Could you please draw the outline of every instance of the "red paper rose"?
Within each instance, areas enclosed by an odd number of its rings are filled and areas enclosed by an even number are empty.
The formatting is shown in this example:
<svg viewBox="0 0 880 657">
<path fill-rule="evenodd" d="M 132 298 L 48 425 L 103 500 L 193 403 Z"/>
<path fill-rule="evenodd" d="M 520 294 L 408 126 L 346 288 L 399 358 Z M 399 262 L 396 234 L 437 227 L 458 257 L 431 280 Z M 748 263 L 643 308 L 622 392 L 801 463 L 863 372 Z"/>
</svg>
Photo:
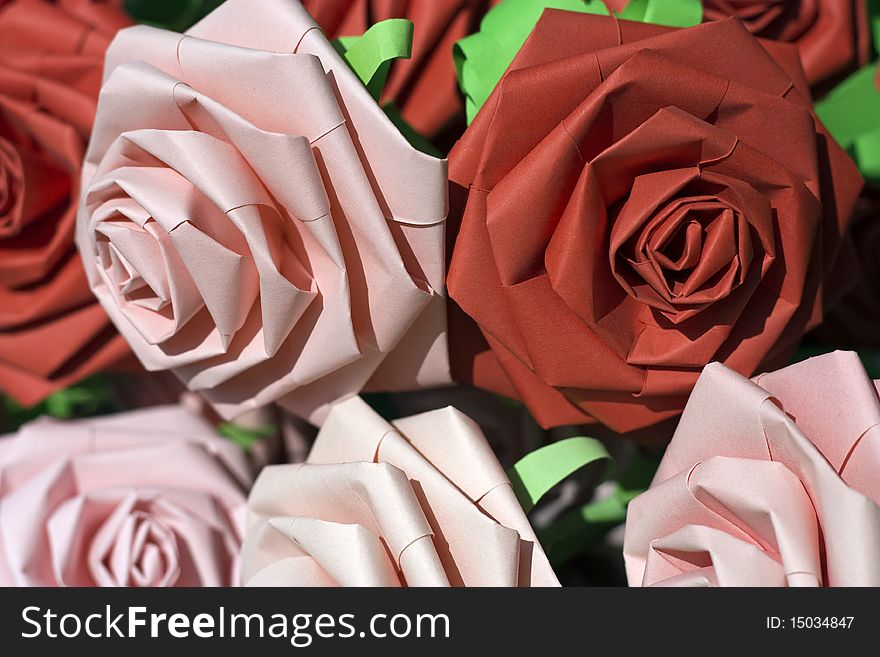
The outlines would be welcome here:
<svg viewBox="0 0 880 657">
<path fill-rule="evenodd" d="M 866 0 L 703 0 L 705 20 L 721 20 L 732 16 L 741 19 L 749 30 L 760 37 L 792 43 L 797 46 L 810 84 L 816 85 L 849 73 L 867 62 L 870 50 L 870 35 Z"/>
<path fill-rule="evenodd" d="M 478 325 L 490 349 L 471 332 L 456 330 L 452 349 L 458 378 L 522 399 L 544 426 L 598 421 L 621 433 L 643 428 L 678 414 L 704 366 L 715 359 L 746 375 L 784 363 L 806 330 L 817 323 L 837 295 L 851 258 L 839 258 L 851 211 L 863 183 L 853 163 L 827 135 L 814 116 L 794 47 L 760 42 L 737 21 L 729 20 L 678 30 L 588 15 L 548 10 L 489 101 L 449 157 L 454 196 L 467 196 L 449 275 L 449 294 Z"/>
<path fill-rule="evenodd" d="M 51 3 L 40 0 L 13 0 L 0 5 L 0 219 L 0 390 L 29 406 L 54 391 L 100 370 L 124 357 L 128 350 L 91 294 L 73 243 L 80 166 L 95 110 L 105 48 L 116 29 L 128 21 L 120 11 L 107 3 L 69 0 Z"/>
<path fill-rule="evenodd" d="M 304 5 L 330 38 L 361 35 L 374 23 L 393 18 L 405 18 L 413 22 L 415 27 L 411 59 L 396 62 L 389 77 L 383 102 L 392 101 L 400 109 L 405 120 L 419 133 L 433 138 L 448 125 L 456 116 L 463 113 L 463 106 L 458 87 L 452 54 L 454 43 L 476 29 L 483 15 L 496 0 L 304 0 Z"/>
</svg>

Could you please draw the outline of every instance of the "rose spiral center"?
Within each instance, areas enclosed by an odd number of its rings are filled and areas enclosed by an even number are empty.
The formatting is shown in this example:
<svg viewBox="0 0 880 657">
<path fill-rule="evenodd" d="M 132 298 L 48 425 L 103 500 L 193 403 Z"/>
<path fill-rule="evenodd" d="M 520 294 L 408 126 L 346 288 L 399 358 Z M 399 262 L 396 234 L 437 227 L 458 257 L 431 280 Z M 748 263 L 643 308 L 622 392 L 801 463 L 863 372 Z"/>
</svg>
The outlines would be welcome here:
<svg viewBox="0 0 880 657">
<path fill-rule="evenodd" d="M 617 215 L 612 235 L 612 266 L 616 279 L 632 297 L 658 311 L 671 321 L 678 323 L 696 315 L 708 306 L 724 300 L 737 290 L 746 280 L 754 254 L 750 227 L 745 215 L 723 188 L 703 181 L 697 183 L 681 197 L 658 201 L 645 198 L 636 186 L 631 198 L 622 207 Z"/>
<path fill-rule="evenodd" d="M 118 583 L 123 586 L 146 587 L 164 587 L 173 585 L 180 575 L 180 567 L 177 543 L 173 530 L 155 516 L 143 511 L 135 510 L 125 519 L 117 535 L 113 548 L 108 556 L 106 565 Z"/>
</svg>

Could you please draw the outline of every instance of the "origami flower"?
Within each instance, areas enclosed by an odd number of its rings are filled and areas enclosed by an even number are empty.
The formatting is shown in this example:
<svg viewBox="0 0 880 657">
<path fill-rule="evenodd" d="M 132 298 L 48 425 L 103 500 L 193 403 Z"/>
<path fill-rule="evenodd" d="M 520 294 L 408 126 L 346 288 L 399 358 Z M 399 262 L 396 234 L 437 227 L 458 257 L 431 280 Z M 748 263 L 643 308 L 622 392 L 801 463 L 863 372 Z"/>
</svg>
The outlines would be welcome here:
<svg viewBox="0 0 880 657">
<path fill-rule="evenodd" d="M 394 63 L 383 97 L 383 102 L 392 102 L 399 108 L 404 119 L 418 132 L 429 137 L 434 137 L 451 123 L 462 111 L 462 102 L 458 90 L 452 52 L 453 43 L 474 31 L 488 8 L 499 0 L 394 0 L 390 2 L 379 0 L 305 0 L 305 6 L 330 38 L 361 35 L 374 23 L 393 18 L 406 18 L 415 24 L 412 58 Z"/>
<path fill-rule="evenodd" d="M 249 532 L 243 552 L 244 581 L 251 586 L 555 586 L 559 585 L 504 472 L 476 424 L 452 408 L 429 412 L 387 424 L 358 397 L 337 404 L 322 428 L 306 464 L 264 468 L 249 497 Z"/>
<path fill-rule="evenodd" d="M 127 20 L 114 8 L 82 0 L 54 4 L 40 0 L 14 0 L 0 4 L 0 219 L 0 391 L 30 407 L 57 390 L 116 363 L 129 352 L 90 292 L 73 242 L 81 160 L 95 112 L 104 51 L 114 31 Z"/>
<path fill-rule="evenodd" d="M 761 37 L 791 43 L 797 46 L 803 66 L 810 84 L 818 84 L 851 72 L 867 62 L 871 47 L 867 3 L 863 0 L 703 0 L 705 20 L 722 20 L 729 17 L 738 17 L 751 32 Z"/>
<path fill-rule="evenodd" d="M 392 390 L 448 383 L 444 289 L 444 223 L 447 212 L 446 163 L 415 151 L 380 109 L 298 2 L 262 1 L 257 12 L 248 0 L 229 0 L 185 35 L 142 26 L 121 32 L 110 49 L 93 137 L 86 158 L 77 239 L 94 293 L 149 371 L 172 369 L 192 390 L 201 391 L 226 418 L 275 401 L 304 417 L 320 423 L 326 404 L 368 386 Z"/>
<path fill-rule="evenodd" d="M 182 408 L 170 406 L 91 420 L 66 423 L 47 419 L 38 420 L 22 428 L 18 434 L 0 439 L 0 586 L 232 586 L 238 582 L 238 560 L 245 519 L 245 493 L 252 478 L 242 453 L 235 445 L 214 435 L 211 426 Z"/>
<path fill-rule="evenodd" d="M 679 414 L 703 367 L 715 359 L 748 376 L 786 362 L 802 336 L 838 299 L 856 264 L 845 232 L 862 183 L 854 164 L 816 121 L 793 46 L 759 41 L 733 19 L 679 30 L 571 12 L 547 11 L 496 91 L 450 155 L 459 226 L 448 282 L 451 297 L 477 323 L 482 337 L 458 315 L 452 350 L 457 378 L 523 400 L 544 427 L 597 421 L 620 433 L 644 428 Z"/>
<path fill-rule="evenodd" d="M 650 490 L 629 504 L 624 550 L 630 585 L 811 586 L 877 586 L 880 582 L 880 563 L 877 558 L 880 536 L 880 406 L 876 382 L 870 380 L 855 353 L 837 352 L 758 377 L 753 383 L 719 364 L 708 365 L 695 389 Z"/>
</svg>

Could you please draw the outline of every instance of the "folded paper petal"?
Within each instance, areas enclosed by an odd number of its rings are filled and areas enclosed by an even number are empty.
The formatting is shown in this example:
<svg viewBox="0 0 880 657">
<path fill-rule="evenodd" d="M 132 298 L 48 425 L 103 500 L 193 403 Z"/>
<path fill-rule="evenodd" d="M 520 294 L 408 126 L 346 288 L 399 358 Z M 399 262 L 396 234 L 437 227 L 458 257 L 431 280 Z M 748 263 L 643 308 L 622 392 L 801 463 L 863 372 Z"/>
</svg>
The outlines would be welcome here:
<svg viewBox="0 0 880 657">
<path fill-rule="evenodd" d="M 225 418 L 275 402 L 315 423 L 321 423 L 331 402 L 364 389 L 399 390 L 449 383 L 444 288 L 444 240 L 447 209 L 446 163 L 413 150 L 367 92 L 298 1 L 270 0 L 255 12 L 246 0 L 229 0 L 183 35 L 144 26 L 122 31 L 109 49 L 95 129 L 86 157 L 77 239 L 93 291 L 139 358 L 150 371 L 172 370 L 190 389 L 201 392 Z"/>
<path fill-rule="evenodd" d="M 244 582 L 256 586 L 304 586 L 321 585 L 362 586 L 557 586 L 558 582 L 504 472 L 476 423 L 452 408 L 425 413 L 388 424 L 357 396 L 334 405 L 305 464 L 266 468 L 249 496 L 250 528 L 244 550 Z"/>
<path fill-rule="evenodd" d="M 878 586 L 880 573 L 876 557 L 880 536 L 880 480 L 877 468 L 880 408 L 877 388 L 854 353 L 836 352 L 748 380 L 719 364 L 708 365 L 699 380 L 650 489 L 630 504 L 624 549 L 630 585 L 811 586 Z"/>
</svg>

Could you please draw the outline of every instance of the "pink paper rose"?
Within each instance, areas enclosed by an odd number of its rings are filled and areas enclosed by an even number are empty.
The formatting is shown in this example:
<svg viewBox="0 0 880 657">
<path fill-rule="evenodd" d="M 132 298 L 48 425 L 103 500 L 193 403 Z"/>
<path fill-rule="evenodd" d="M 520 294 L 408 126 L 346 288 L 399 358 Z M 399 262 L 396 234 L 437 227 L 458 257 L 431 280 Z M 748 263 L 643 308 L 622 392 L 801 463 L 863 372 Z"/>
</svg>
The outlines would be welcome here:
<svg viewBox="0 0 880 657">
<path fill-rule="evenodd" d="M 475 422 L 451 408 L 425 413 L 388 424 L 358 397 L 336 404 L 317 438 L 306 464 L 269 467 L 263 470 L 249 497 L 249 532 L 243 551 L 243 581 L 252 586 L 555 586 L 559 584 L 502 468 Z"/>
<path fill-rule="evenodd" d="M 98 419 L 66 423 L 42 418 L 22 428 L 18 434 L 0 439 L 0 586 L 190 586 L 229 586 L 238 584 L 239 556 L 245 521 L 245 492 L 253 479 L 242 452 L 233 444 L 214 435 L 212 427 L 181 407 L 167 406 Z"/>
<path fill-rule="evenodd" d="M 629 509 L 624 549 L 630 585 L 765 586 L 879 586 L 880 578 L 880 396 L 855 353 L 837 352 L 748 380 L 719 364 L 709 365 L 698 382 L 650 490 L 632 502 Z"/>
<path fill-rule="evenodd" d="M 412 149 L 298 2 L 287 0 L 229 0 L 184 35 L 143 26 L 122 31 L 110 47 L 93 135 L 85 161 L 77 240 L 94 293 L 145 366 L 152 371 L 171 370 L 228 418 L 273 402 L 319 424 L 329 403 L 363 389 L 401 390 L 449 383 L 444 292 L 444 224 L 447 212 L 446 163 Z"/>
</svg>

